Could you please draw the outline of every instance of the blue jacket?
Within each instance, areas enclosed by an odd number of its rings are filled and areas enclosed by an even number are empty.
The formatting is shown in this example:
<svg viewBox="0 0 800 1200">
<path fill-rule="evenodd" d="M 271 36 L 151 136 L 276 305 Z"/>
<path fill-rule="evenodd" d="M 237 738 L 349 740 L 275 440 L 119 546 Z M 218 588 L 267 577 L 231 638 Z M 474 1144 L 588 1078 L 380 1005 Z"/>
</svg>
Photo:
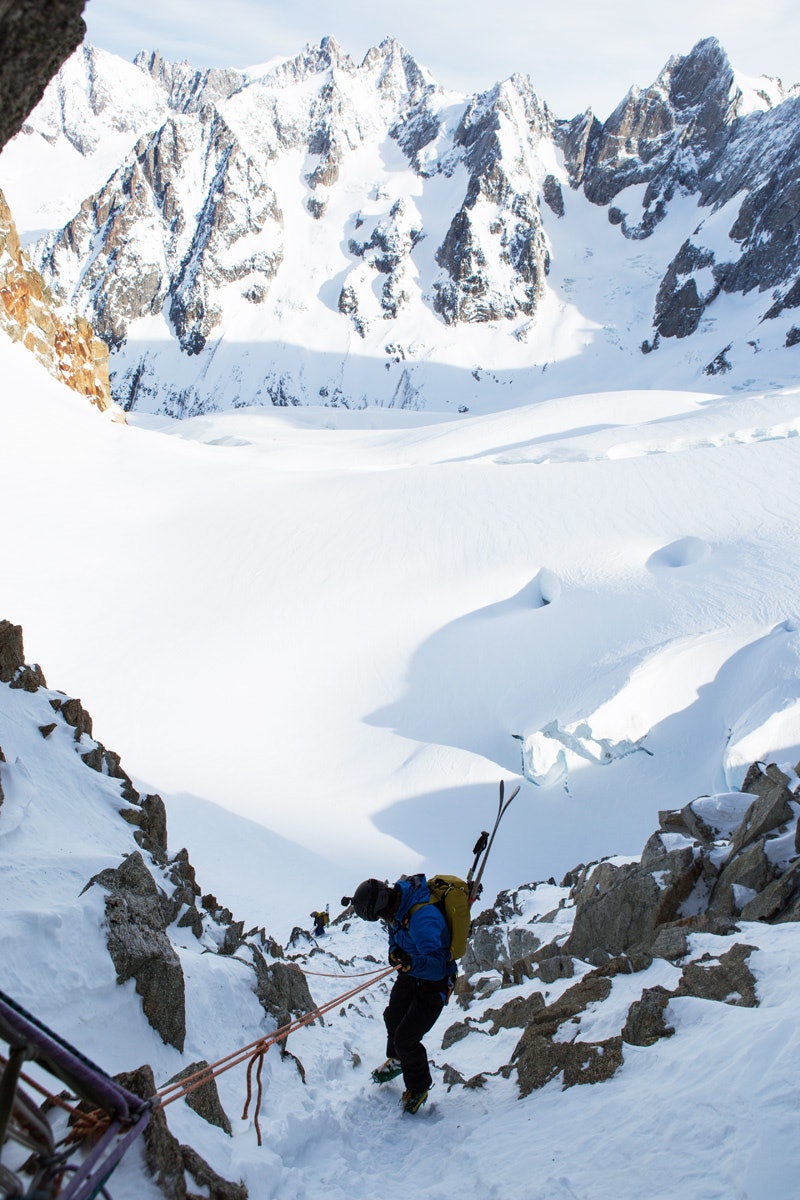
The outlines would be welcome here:
<svg viewBox="0 0 800 1200">
<path fill-rule="evenodd" d="M 444 916 L 436 903 L 424 903 L 430 899 L 430 892 L 425 875 L 419 874 L 406 879 L 397 880 L 401 893 L 401 900 L 396 913 L 388 925 L 390 950 L 396 947 L 408 954 L 411 959 L 410 975 L 420 979 L 438 981 L 454 973 L 454 965 L 450 957 L 451 934 Z M 414 913 L 409 912 L 416 904 L 423 904 Z"/>
</svg>

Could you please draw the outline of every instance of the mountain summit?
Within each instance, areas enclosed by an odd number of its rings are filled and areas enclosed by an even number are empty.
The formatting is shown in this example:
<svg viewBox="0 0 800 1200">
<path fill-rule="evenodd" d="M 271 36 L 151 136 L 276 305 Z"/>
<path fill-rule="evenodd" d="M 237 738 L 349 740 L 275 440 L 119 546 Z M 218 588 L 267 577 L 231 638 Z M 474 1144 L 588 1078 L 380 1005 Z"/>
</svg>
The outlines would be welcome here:
<svg viewBox="0 0 800 1200">
<path fill-rule="evenodd" d="M 525 75 L 516 75 L 471 98 L 445 92 L 396 40 L 388 38 L 356 64 L 331 36 L 291 59 L 249 71 L 197 69 L 142 52 L 132 65 L 85 44 L 65 65 L 18 137 L 0 160 L 0 184 L 29 204 L 16 172 L 42 162 L 65 142 L 86 188 L 69 217 L 31 247 L 32 260 L 55 292 L 88 319 L 111 349 L 112 388 L 122 407 L 178 416 L 251 404 L 327 404 L 489 409 L 574 386 L 577 362 L 616 386 L 714 386 L 749 387 L 781 370 L 800 334 L 791 314 L 800 297 L 800 229 L 797 215 L 800 97 L 775 80 L 741 80 L 714 37 L 671 59 L 650 88 L 631 90 L 604 124 L 588 111 L 570 120 L 556 118 Z M 43 216 L 54 203 L 37 174 L 37 203 Z"/>
</svg>

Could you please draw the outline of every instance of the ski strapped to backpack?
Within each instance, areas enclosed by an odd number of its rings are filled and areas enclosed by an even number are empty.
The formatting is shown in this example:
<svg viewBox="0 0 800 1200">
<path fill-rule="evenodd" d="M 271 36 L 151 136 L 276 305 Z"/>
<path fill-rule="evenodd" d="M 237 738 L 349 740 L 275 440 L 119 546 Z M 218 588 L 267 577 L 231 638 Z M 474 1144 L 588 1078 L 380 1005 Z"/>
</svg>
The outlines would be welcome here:
<svg viewBox="0 0 800 1200">
<path fill-rule="evenodd" d="M 481 880 L 494 839 L 503 816 L 520 789 L 518 784 L 506 799 L 505 786 L 501 779 L 499 787 L 499 799 L 497 815 L 492 830 L 482 832 L 473 850 L 475 857 L 465 881 L 457 876 L 438 874 L 427 879 L 431 899 L 412 906 L 409 912 L 409 917 L 426 903 L 434 903 L 442 911 L 451 935 L 450 958 L 455 962 L 465 954 L 471 923 L 471 905 L 480 896 L 482 889 Z"/>
<path fill-rule="evenodd" d="M 470 906 L 480 895 L 482 891 L 481 880 L 494 839 L 503 816 L 521 788 L 516 786 L 506 800 L 504 780 L 501 780 L 499 786 L 499 798 L 497 815 L 491 832 L 483 830 L 473 849 L 474 860 L 467 876 L 469 902 Z M 477 866 L 483 854 L 479 867 Z"/>
</svg>

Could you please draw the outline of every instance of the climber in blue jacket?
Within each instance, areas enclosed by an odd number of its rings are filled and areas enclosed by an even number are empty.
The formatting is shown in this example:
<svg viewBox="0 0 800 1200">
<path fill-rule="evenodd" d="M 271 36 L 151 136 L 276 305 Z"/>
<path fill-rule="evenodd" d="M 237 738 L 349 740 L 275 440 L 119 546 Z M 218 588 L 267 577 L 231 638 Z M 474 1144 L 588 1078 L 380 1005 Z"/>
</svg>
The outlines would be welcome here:
<svg viewBox="0 0 800 1200">
<path fill-rule="evenodd" d="M 389 935 L 389 962 L 399 969 L 383 1016 L 387 1031 L 387 1060 L 371 1074 L 375 1083 L 384 1083 L 402 1074 L 406 1090 L 401 1101 L 406 1112 L 416 1112 L 425 1101 L 432 1083 L 427 1054 L 420 1038 L 433 1027 L 448 999 L 455 980 L 456 968 L 450 957 L 451 934 L 443 913 L 432 901 L 426 878 L 421 874 L 399 880 L 392 886 L 375 879 L 368 879 L 358 886 L 351 902 L 357 915 L 368 921 L 383 920 Z"/>
</svg>

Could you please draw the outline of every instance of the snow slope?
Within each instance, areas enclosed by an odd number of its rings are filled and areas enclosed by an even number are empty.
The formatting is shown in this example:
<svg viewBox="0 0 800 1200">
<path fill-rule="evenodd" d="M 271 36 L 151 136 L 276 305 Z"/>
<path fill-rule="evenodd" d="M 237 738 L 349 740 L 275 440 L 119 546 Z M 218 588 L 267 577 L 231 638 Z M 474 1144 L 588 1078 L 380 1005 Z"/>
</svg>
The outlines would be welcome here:
<svg viewBox="0 0 800 1200">
<path fill-rule="evenodd" d="M 472 842 L 493 808 L 498 778 L 528 775 L 487 882 L 489 892 L 522 879 L 562 873 L 581 859 L 639 850 L 657 812 L 702 792 L 738 786 L 748 759 L 798 755 L 798 495 L 795 485 L 800 396 L 795 389 L 732 398 L 676 393 L 597 393 L 537 403 L 482 417 L 437 418 L 393 411 L 252 410 L 177 423 L 143 417 L 127 428 L 105 421 L 41 376 L 22 348 L 3 345 L 1 499 L 15 521 L 5 530 L 4 610 L 25 629 L 28 656 L 84 702 L 141 787 L 173 798 L 176 840 L 189 842 L 197 796 L 211 824 L 221 825 L 212 805 L 246 822 L 241 836 L 215 840 L 211 861 L 236 887 L 234 906 L 249 924 L 280 922 L 279 937 L 326 895 L 338 896 L 365 874 L 466 867 Z M 316 861 L 313 884 L 298 874 L 276 897 L 265 886 L 259 827 L 299 845 Z M 254 850 L 242 873 L 241 841 Z"/>
<path fill-rule="evenodd" d="M 281 940 L 318 905 L 336 901 L 367 873 L 390 877 L 419 868 L 466 871 L 474 838 L 494 812 L 498 778 L 521 783 L 486 872 L 487 895 L 606 854 L 638 855 L 659 810 L 738 785 L 751 758 L 795 762 L 800 755 L 798 465 L 800 394 L 794 386 L 729 396 L 670 391 L 601 392 L 586 379 L 573 396 L 540 400 L 530 394 L 505 411 L 451 416 L 392 410 L 246 410 L 172 424 L 149 416 L 120 427 L 48 377 L 19 345 L 0 342 L 0 496 L 3 521 L 2 615 L 24 626 L 28 661 L 41 661 L 50 684 L 82 698 L 104 743 L 118 752 L 138 787 L 166 797 L 172 852 L 186 844 L 204 890 L 211 888 L 246 926 L 263 925 Z M 636 1200 L 643 1194 L 663 1200 L 766 1200 L 791 1192 L 800 1166 L 792 1124 L 798 1101 L 797 928 L 746 926 L 762 1005 L 749 1011 L 685 998 L 669 1005 L 677 1036 L 646 1050 L 629 1050 L 622 1072 L 606 1084 L 561 1092 L 557 1082 L 519 1102 L 514 1079 L 491 1078 L 483 1089 L 447 1091 L 439 1069 L 448 1060 L 466 1075 L 507 1062 L 514 1031 L 439 1050 L 445 1016 L 429 1042 L 438 1084 L 418 1122 L 398 1115 L 396 1089 L 372 1090 L 367 1072 L 383 1052 L 381 988 L 291 1044 L 307 1070 L 305 1087 L 291 1062 L 267 1056 L 263 1148 L 240 1115 L 245 1082 L 233 1072 L 220 1085 L 235 1137 L 211 1131 L 180 1104 L 170 1110 L 171 1127 L 259 1200 L 314 1197 L 487 1195 L 502 1200 Z M 47 780 L 38 733 L 31 739 L 3 707 L 0 740 L 10 764 L 31 762 L 0 814 L 5 949 L 0 983 L 112 1071 L 152 1061 L 160 1083 L 191 1058 L 216 1058 L 263 1031 L 263 1014 L 227 964 L 187 939 L 180 956 L 192 989 L 185 1059 L 163 1046 L 141 1016 L 132 982 L 119 989 L 102 943 L 99 889 L 78 895 L 86 878 L 126 849 L 107 793 L 92 794 L 65 768 Z M 326 943 L 349 967 L 315 953 L 307 968 L 356 971 L 384 953 L 378 930 L 337 928 Z M 114 1177 L 115 1200 L 157 1196 L 134 1153 Z M 317 1001 L 341 994 L 341 980 L 309 977 Z M 662 962 L 651 968 L 654 986 L 671 969 Z M 549 909 L 564 890 L 543 891 Z"/>
<path fill-rule="evenodd" d="M 796 924 L 766 926 L 741 922 L 738 938 L 750 946 L 760 1006 L 749 1009 L 688 996 L 671 1000 L 666 1015 L 676 1034 L 652 1047 L 625 1046 L 624 1065 L 609 1082 L 562 1091 L 558 1078 L 520 1101 L 515 1078 L 496 1073 L 512 1056 L 521 1031 L 510 1027 L 490 1036 L 479 1024 L 491 1008 L 529 993 L 530 983 L 491 992 L 469 1008 L 474 1033 L 442 1050 L 443 1031 L 465 1016 L 453 1001 L 427 1039 L 435 1083 L 428 1103 L 413 1120 L 398 1111 L 399 1083 L 375 1089 L 368 1072 L 384 1055 L 382 1014 L 387 984 L 379 984 L 289 1039 L 290 1059 L 271 1051 L 264 1061 L 259 1147 L 252 1099 L 244 1119 L 245 1065 L 219 1076 L 220 1099 L 232 1122 L 232 1137 L 209 1125 L 180 1102 L 167 1109 L 169 1127 L 181 1142 L 194 1145 L 225 1178 L 244 1181 L 253 1200 L 299 1200 L 324 1194 L 339 1200 L 381 1195 L 393 1200 L 409 1195 L 440 1200 L 453 1192 L 502 1200 L 638 1200 L 642 1193 L 660 1200 L 766 1200 L 791 1193 L 800 1163 L 794 1129 L 800 1061 L 796 995 L 800 977 L 800 931 Z M 52 717 L 48 693 L 14 691 L 2 684 L 0 702 L 5 797 L 0 822 L 3 893 L 1 986 L 110 1072 L 150 1062 L 160 1085 L 190 1061 L 217 1061 L 270 1029 L 251 990 L 251 979 L 241 958 L 208 953 L 211 943 L 171 926 L 188 990 L 185 1054 L 163 1044 L 144 1019 L 132 979 L 120 987 L 104 944 L 102 890 L 82 887 L 90 876 L 134 847 L 131 828 L 119 819 L 119 784 L 81 764 L 71 730 L 62 723 L 43 741 L 37 726 Z M 351 920 L 294 947 L 294 960 L 304 970 L 318 1005 L 341 996 L 384 959 L 384 935 L 375 927 Z M 659 958 L 644 972 L 616 977 L 608 1002 L 584 1013 L 581 1035 L 597 1041 L 616 1033 L 628 1007 L 644 986 L 674 988 L 681 970 Z M 548 936 L 567 934 L 571 919 L 566 888 L 544 884 L 522 896 L 517 924 L 524 928 L 558 908 Z M 137 1142 L 109 1183 L 114 1200 L 156 1200 L 162 1194 L 148 1177 Z M 694 934 L 690 953 L 718 954 L 730 944 L 709 934 Z M 483 1086 L 448 1088 L 445 1065 L 468 1079 L 484 1074 Z M 574 981 L 561 979 L 543 989 L 548 1004 L 554 1002 Z M 195 821 L 195 850 L 214 834 Z"/>
</svg>

